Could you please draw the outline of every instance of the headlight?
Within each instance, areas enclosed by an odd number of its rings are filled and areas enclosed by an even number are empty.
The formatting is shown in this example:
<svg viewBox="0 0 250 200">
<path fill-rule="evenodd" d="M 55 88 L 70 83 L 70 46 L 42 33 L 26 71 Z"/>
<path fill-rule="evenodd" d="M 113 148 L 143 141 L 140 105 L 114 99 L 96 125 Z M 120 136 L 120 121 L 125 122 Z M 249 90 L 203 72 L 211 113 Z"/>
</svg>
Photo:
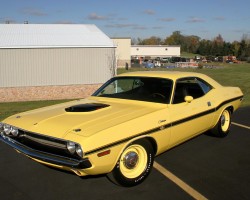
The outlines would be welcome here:
<svg viewBox="0 0 250 200">
<path fill-rule="evenodd" d="M 71 141 L 67 142 L 67 147 L 68 151 L 72 154 L 74 154 L 76 150 L 76 144 L 73 142 L 69 142 Z"/>
<path fill-rule="evenodd" d="M 3 130 L 3 128 L 4 124 L 0 122 L 0 132 L 4 131 Z"/>
<path fill-rule="evenodd" d="M 2 123 L 0 123 L 0 133 L 4 133 L 5 135 L 17 137 L 19 134 L 19 130 L 16 128 L 10 125 Z"/>
<path fill-rule="evenodd" d="M 76 149 L 76 153 L 81 157 L 83 157 L 83 152 L 80 145 L 77 145 Z"/>
<path fill-rule="evenodd" d="M 19 132 L 17 128 L 13 127 L 12 126 L 11 133 L 14 137 L 17 137 Z"/>
<path fill-rule="evenodd" d="M 6 135 L 10 135 L 12 129 L 10 125 L 6 124 L 4 124 L 3 128 Z"/>
<path fill-rule="evenodd" d="M 68 151 L 72 154 L 76 154 L 81 157 L 83 157 L 84 154 L 82 149 L 80 145 L 76 143 L 69 141 L 67 143 L 67 147 Z"/>
</svg>

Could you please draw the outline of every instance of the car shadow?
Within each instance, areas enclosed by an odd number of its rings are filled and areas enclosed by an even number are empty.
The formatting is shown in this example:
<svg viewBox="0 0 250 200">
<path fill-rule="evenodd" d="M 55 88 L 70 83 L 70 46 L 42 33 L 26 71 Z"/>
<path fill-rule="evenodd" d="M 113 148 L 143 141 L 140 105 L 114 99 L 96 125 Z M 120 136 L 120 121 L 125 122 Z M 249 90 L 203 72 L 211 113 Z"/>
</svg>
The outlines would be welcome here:
<svg viewBox="0 0 250 200">
<path fill-rule="evenodd" d="M 106 179 L 106 174 L 96 175 L 95 175 L 79 176 L 74 173 L 75 172 L 67 171 L 62 169 L 56 168 L 50 166 L 44 165 L 46 167 L 52 170 L 53 170 L 67 174 L 78 177 L 85 180 L 92 179 L 100 178 L 104 178 L 105 177 Z"/>
</svg>

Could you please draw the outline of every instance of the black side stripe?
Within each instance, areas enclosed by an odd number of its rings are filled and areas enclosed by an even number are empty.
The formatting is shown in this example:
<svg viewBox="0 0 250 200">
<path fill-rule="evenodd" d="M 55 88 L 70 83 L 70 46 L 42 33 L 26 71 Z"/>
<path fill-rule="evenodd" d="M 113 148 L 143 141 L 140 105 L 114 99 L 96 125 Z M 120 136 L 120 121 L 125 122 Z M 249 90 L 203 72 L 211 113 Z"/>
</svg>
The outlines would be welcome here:
<svg viewBox="0 0 250 200">
<path fill-rule="evenodd" d="M 212 113 L 220 109 L 224 105 L 237 100 L 243 98 L 243 96 L 240 96 L 223 102 L 215 108 L 213 108 L 207 111 L 199 113 L 183 119 L 169 123 L 147 131 L 142 133 L 137 134 L 127 138 L 105 145 L 96 149 L 94 149 L 85 153 L 85 156 L 87 156 L 91 154 L 96 153 L 103 150 L 110 148 L 114 146 L 121 145 L 119 144 L 125 143 L 135 138 L 145 135 L 149 135 L 159 131 L 163 129 L 169 128 L 186 122 Z"/>
<path fill-rule="evenodd" d="M 216 112 L 218 110 L 223 106 L 231 102 L 241 99 L 242 100 L 243 99 L 243 95 L 232 99 L 230 99 L 221 103 L 221 104 L 216 107 Z"/>
<path fill-rule="evenodd" d="M 173 126 L 180 125 L 178 124 L 184 123 L 188 121 L 190 121 L 197 118 L 207 115 L 214 112 L 216 110 L 214 109 L 210 109 L 210 110 L 200 113 L 196 114 L 186 118 L 173 122 L 170 124 Z"/>
<path fill-rule="evenodd" d="M 135 135 L 132 136 L 124 139 L 101 147 L 90 151 L 85 153 L 86 156 L 100 151 L 110 148 L 129 141 L 130 140 L 135 139 L 133 138 L 139 137 L 144 135 L 148 135 L 156 132 L 160 130 L 158 126 L 157 128 L 152 129 L 142 133 Z M 166 124 L 168 125 L 164 125 L 164 129 L 165 128 L 171 127 L 171 124 Z"/>
</svg>

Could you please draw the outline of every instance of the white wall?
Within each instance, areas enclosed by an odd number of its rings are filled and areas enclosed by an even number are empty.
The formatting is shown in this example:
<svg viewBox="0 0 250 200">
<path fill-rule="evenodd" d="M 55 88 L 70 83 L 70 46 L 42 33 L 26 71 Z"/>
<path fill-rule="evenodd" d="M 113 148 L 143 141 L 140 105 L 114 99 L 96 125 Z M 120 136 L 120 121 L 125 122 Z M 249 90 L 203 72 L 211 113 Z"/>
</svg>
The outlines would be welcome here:
<svg viewBox="0 0 250 200">
<path fill-rule="evenodd" d="M 180 56 L 180 46 L 166 46 L 168 45 L 161 46 L 157 46 L 151 45 L 153 46 L 138 45 L 134 45 L 136 46 L 131 46 L 131 56 L 146 57 L 144 56 L 157 57 L 165 57 Z"/>
<path fill-rule="evenodd" d="M 114 53 L 114 48 L 53 48 L 45 49 L 39 48 L 41 49 L 0 49 L 0 87 L 40 86 L 59 85 L 86 84 L 97 84 L 106 82 L 111 76 L 110 67 L 112 63 L 112 56 Z"/>
<path fill-rule="evenodd" d="M 130 66 L 131 60 L 131 38 L 110 38 L 112 39 L 114 44 L 116 47 L 116 53 L 117 63 L 118 67 L 125 67 L 125 66 L 127 62 Z"/>
</svg>

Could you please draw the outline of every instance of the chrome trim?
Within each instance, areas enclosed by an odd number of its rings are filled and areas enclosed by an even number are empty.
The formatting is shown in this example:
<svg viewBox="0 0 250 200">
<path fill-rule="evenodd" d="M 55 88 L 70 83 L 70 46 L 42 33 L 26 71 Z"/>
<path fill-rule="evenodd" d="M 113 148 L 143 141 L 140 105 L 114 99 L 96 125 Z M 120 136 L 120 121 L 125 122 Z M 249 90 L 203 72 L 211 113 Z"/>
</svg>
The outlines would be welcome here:
<svg viewBox="0 0 250 200">
<path fill-rule="evenodd" d="M 65 146 L 64 144 L 60 144 L 57 142 L 50 141 L 45 139 L 36 138 L 36 137 L 25 134 L 26 135 L 22 136 L 33 141 L 43 144 L 48 146 L 55 147 L 63 149 Z"/>
<path fill-rule="evenodd" d="M 40 142 L 46 145 L 52 146 L 50 145 L 57 146 L 59 148 L 63 148 L 58 142 L 64 142 L 65 144 L 70 141 L 69 140 L 61 139 L 47 135 L 42 134 L 37 132 L 33 132 L 17 127 L 13 126 L 9 124 L 7 124 L 18 129 L 21 133 L 22 134 L 18 137 L 26 137 L 31 139 L 37 142 Z M 80 146 L 80 144 L 76 142 L 73 143 L 75 143 Z M 1 122 L 3 123 L 1 124 L 6 124 L 6 123 Z M 36 136 L 31 136 L 34 135 Z M 53 142 L 54 141 L 55 141 L 57 142 Z M 47 139 L 49 140 L 46 140 Z"/>
<path fill-rule="evenodd" d="M 1 141 L 15 149 L 20 152 L 32 158 L 37 159 L 41 161 L 47 162 L 52 164 L 59 165 L 72 168 L 81 169 L 89 168 L 92 166 L 88 158 L 82 158 L 78 159 L 70 158 L 53 154 L 40 151 L 30 148 L 18 142 L 7 136 L 5 136 L 2 132 L 0 135 L 0 141 Z"/>
<path fill-rule="evenodd" d="M 127 169 L 133 169 L 137 166 L 139 158 L 138 154 L 136 152 L 132 151 L 129 152 L 124 156 L 123 161 L 124 164 Z"/>
<path fill-rule="evenodd" d="M 67 150 L 67 144 L 70 142 L 74 143 L 74 144 L 82 149 L 81 145 L 79 143 L 59 138 L 52 137 L 50 136 L 32 132 L 19 128 L 13 126 L 5 123 L 1 123 L 2 127 L 1 129 L 1 125 L 0 128 L 0 133 L 3 132 L 3 134 L 9 136 L 9 137 L 14 139 L 14 137 L 16 138 L 15 141 L 21 143 L 25 146 L 26 145 L 25 142 L 29 140 L 38 144 L 53 148 L 55 148 L 63 150 Z M 11 127 L 11 131 L 8 135 L 4 130 L 1 130 L 6 125 Z M 13 129 L 17 129 L 18 133 L 18 135 L 14 135 L 12 132 Z M 25 141 L 20 142 L 20 140 L 22 137 Z M 84 155 L 83 149 L 82 151 L 82 156 L 79 157 L 83 157 Z M 74 152 L 70 153 L 72 154 L 72 155 L 77 153 Z"/>
</svg>

